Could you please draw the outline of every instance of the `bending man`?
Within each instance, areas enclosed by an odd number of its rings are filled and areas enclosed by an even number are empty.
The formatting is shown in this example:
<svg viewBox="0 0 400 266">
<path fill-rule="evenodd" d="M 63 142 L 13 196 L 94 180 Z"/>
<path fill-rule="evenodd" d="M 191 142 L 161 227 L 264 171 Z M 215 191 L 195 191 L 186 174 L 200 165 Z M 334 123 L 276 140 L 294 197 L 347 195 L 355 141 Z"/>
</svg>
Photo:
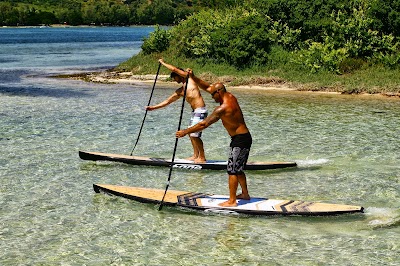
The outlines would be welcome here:
<svg viewBox="0 0 400 266">
<path fill-rule="evenodd" d="M 204 101 L 202 97 L 199 89 L 195 81 L 190 77 L 189 77 L 185 100 L 189 103 L 193 111 L 192 112 L 189 127 L 195 125 L 199 122 L 204 120 L 208 114 Z M 156 105 L 152 106 L 147 106 L 146 109 L 150 111 L 164 107 L 184 96 L 184 91 L 186 80 L 188 73 L 182 69 L 176 67 L 172 65 L 165 63 L 163 59 L 159 59 L 159 63 L 167 68 L 172 71 L 170 77 L 175 80 L 178 84 L 182 83 L 184 85 L 178 89 L 168 98 L 162 102 Z M 191 132 L 189 136 L 193 147 L 193 156 L 187 159 L 192 160 L 196 163 L 202 163 L 206 162 L 203 143 L 201 136 L 202 132 L 200 130 Z"/>
<path fill-rule="evenodd" d="M 228 133 L 231 137 L 230 150 L 227 168 L 227 170 L 229 177 L 229 200 L 220 204 L 220 206 L 231 207 L 237 206 L 236 198 L 249 200 L 250 198 L 247 186 L 246 176 L 243 170 L 248 158 L 250 149 L 252 142 L 252 137 L 245 123 L 241 109 L 235 96 L 228 92 L 222 83 L 215 83 L 211 85 L 195 76 L 191 70 L 188 70 L 191 78 L 203 89 L 210 93 L 215 102 L 220 103 L 220 106 L 216 107 L 211 115 L 204 120 L 189 128 L 182 130 L 176 132 L 176 137 L 180 138 L 188 134 L 202 130 L 221 119 L 222 122 Z M 242 194 L 236 195 L 239 183 L 242 189 Z"/>
</svg>

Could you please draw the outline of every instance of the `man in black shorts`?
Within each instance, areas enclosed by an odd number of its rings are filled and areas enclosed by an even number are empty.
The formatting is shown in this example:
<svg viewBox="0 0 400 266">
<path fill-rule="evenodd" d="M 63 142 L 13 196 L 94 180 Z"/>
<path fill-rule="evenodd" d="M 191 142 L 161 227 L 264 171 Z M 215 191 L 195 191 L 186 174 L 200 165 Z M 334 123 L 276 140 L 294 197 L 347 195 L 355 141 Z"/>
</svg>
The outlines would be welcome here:
<svg viewBox="0 0 400 266">
<path fill-rule="evenodd" d="M 192 70 L 189 69 L 188 72 L 190 76 L 198 85 L 202 89 L 210 93 L 214 100 L 220 104 L 220 106 L 216 107 L 211 115 L 209 115 L 206 119 L 191 127 L 176 132 L 176 137 L 180 138 L 192 132 L 200 131 L 208 127 L 220 119 L 228 132 L 232 139 L 230 146 L 230 151 L 227 169 L 229 177 L 229 187 L 230 195 L 229 200 L 220 204 L 220 206 L 229 207 L 233 207 L 237 206 L 237 198 L 249 200 L 250 198 L 247 186 L 246 176 L 243 170 L 248 158 L 250 149 L 252 142 L 252 138 L 244 120 L 243 114 L 235 96 L 228 92 L 226 90 L 225 86 L 221 83 L 210 84 L 200 79 L 193 74 Z M 242 194 L 236 195 L 239 183 L 242 189 Z"/>
<path fill-rule="evenodd" d="M 244 166 L 246 165 L 250 150 L 252 142 L 252 138 L 249 132 L 245 134 L 239 134 L 231 137 L 231 141 L 230 145 L 228 162 L 227 167 L 227 171 L 229 175 L 239 174 L 243 174 Z"/>
</svg>

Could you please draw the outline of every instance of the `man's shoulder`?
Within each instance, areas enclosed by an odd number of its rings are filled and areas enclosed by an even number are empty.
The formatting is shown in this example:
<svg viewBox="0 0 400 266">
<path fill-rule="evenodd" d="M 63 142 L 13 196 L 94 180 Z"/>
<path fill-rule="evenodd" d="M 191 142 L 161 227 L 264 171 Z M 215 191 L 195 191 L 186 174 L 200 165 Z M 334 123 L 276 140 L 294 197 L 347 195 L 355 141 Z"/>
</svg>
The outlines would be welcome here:
<svg viewBox="0 0 400 266">
<path fill-rule="evenodd" d="M 178 88 L 175 90 L 175 92 L 180 93 L 183 91 L 184 87 L 183 86 Z"/>
<path fill-rule="evenodd" d="M 228 100 L 229 104 L 233 104 L 238 105 L 238 101 L 237 99 L 232 93 L 228 92 L 227 91 L 228 95 Z"/>
</svg>

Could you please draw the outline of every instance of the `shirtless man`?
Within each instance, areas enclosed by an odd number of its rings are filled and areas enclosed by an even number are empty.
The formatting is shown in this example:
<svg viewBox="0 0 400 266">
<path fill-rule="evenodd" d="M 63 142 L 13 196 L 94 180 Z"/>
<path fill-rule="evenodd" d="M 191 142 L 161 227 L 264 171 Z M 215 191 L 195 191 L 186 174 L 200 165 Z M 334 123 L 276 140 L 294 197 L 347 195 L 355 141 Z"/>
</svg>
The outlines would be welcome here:
<svg viewBox="0 0 400 266">
<path fill-rule="evenodd" d="M 189 77 L 189 79 L 186 94 L 186 100 L 190 105 L 193 111 L 192 112 L 189 127 L 194 125 L 203 120 L 207 117 L 208 113 L 206 108 L 205 103 L 202 97 L 199 89 L 196 83 L 193 79 Z M 158 104 L 153 106 L 147 106 L 146 109 L 150 111 L 164 107 L 184 96 L 184 89 L 188 73 L 185 71 L 172 65 L 166 63 L 163 59 L 159 59 L 159 63 L 167 68 L 172 71 L 170 77 L 175 80 L 178 84 L 183 83 L 183 86 L 175 91 L 170 97 Z M 201 130 L 197 131 L 192 131 L 189 136 L 193 147 L 193 156 L 187 159 L 193 161 L 196 163 L 205 163 L 206 161 L 204 150 L 203 142 L 201 138 Z"/>
<path fill-rule="evenodd" d="M 216 107 L 211 115 L 204 120 L 189 128 L 182 130 L 176 132 L 176 137 L 180 138 L 188 134 L 202 130 L 221 119 L 223 124 L 231 138 L 230 150 L 227 168 L 227 170 L 229 177 L 229 200 L 218 205 L 228 207 L 237 206 L 236 198 L 249 200 L 250 198 L 247 186 L 246 176 L 243 170 L 248 158 L 250 149 L 252 142 L 252 137 L 245 123 L 241 109 L 235 96 L 228 92 L 222 83 L 215 83 L 211 85 L 195 76 L 191 70 L 188 70 L 190 77 L 197 83 L 199 87 L 210 93 L 215 102 L 220 103 L 220 106 Z M 240 195 L 236 195 L 238 186 L 239 183 L 243 191 Z"/>
</svg>

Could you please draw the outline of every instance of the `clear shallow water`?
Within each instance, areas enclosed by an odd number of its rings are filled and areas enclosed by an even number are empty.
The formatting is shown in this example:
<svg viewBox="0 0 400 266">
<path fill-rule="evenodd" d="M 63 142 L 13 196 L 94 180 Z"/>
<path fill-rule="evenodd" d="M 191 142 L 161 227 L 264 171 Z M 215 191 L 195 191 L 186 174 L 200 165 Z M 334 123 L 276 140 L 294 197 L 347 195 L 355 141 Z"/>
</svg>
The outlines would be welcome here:
<svg viewBox="0 0 400 266">
<path fill-rule="evenodd" d="M 2 265 L 284 265 L 399 265 L 400 210 L 399 205 L 399 143 L 400 101 L 396 99 L 278 92 L 232 90 L 238 97 L 254 139 L 250 160 L 295 160 L 301 166 L 294 170 L 254 171 L 247 173 L 251 195 L 274 198 L 297 199 L 361 205 L 366 208 L 366 214 L 328 217 L 259 217 L 208 215 L 165 207 L 160 213 L 155 206 L 94 193 L 92 183 L 104 183 L 161 188 L 165 188 L 168 172 L 168 168 L 138 167 L 114 163 L 81 161 L 78 156 L 78 150 L 85 150 L 129 154 L 138 133 L 152 85 L 139 86 L 91 84 L 75 81 L 45 78 L 48 73 L 97 68 L 101 69 L 121 62 L 120 57 L 103 63 L 101 50 L 106 49 L 99 44 L 88 61 L 78 60 L 83 55 L 71 53 L 71 64 L 60 66 L 57 56 L 50 56 L 38 66 L 26 67 L 23 63 L 1 64 L 0 107 L 0 175 L 2 182 L 0 189 L 0 261 Z M 175 104 L 162 111 L 149 112 L 135 155 L 171 157 L 180 104 Z M 227 194 L 227 177 L 224 171 L 191 171 L 175 170 L 173 174 L 170 189 L 186 190 Z M 209 159 L 225 159 L 229 139 L 221 124 L 217 123 L 204 132 L 205 148 Z M 179 140 L 178 157 L 190 156 L 191 148 L 188 139 Z M 158 102 L 174 90 L 158 85 L 154 95 L 154 102 Z M 215 104 L 208 95 L 204 95 L 210 110 Z M 186 110 L 183 125 L 189 120 Z M 34 50 L 35 43 L 26 43 Z M 112 27 L 112 31 L 127 30 Z M 0 52 L 0 59 L 8 55 Z M 91 47 L 83 41 L 82 46 Z"/>
</svg>

